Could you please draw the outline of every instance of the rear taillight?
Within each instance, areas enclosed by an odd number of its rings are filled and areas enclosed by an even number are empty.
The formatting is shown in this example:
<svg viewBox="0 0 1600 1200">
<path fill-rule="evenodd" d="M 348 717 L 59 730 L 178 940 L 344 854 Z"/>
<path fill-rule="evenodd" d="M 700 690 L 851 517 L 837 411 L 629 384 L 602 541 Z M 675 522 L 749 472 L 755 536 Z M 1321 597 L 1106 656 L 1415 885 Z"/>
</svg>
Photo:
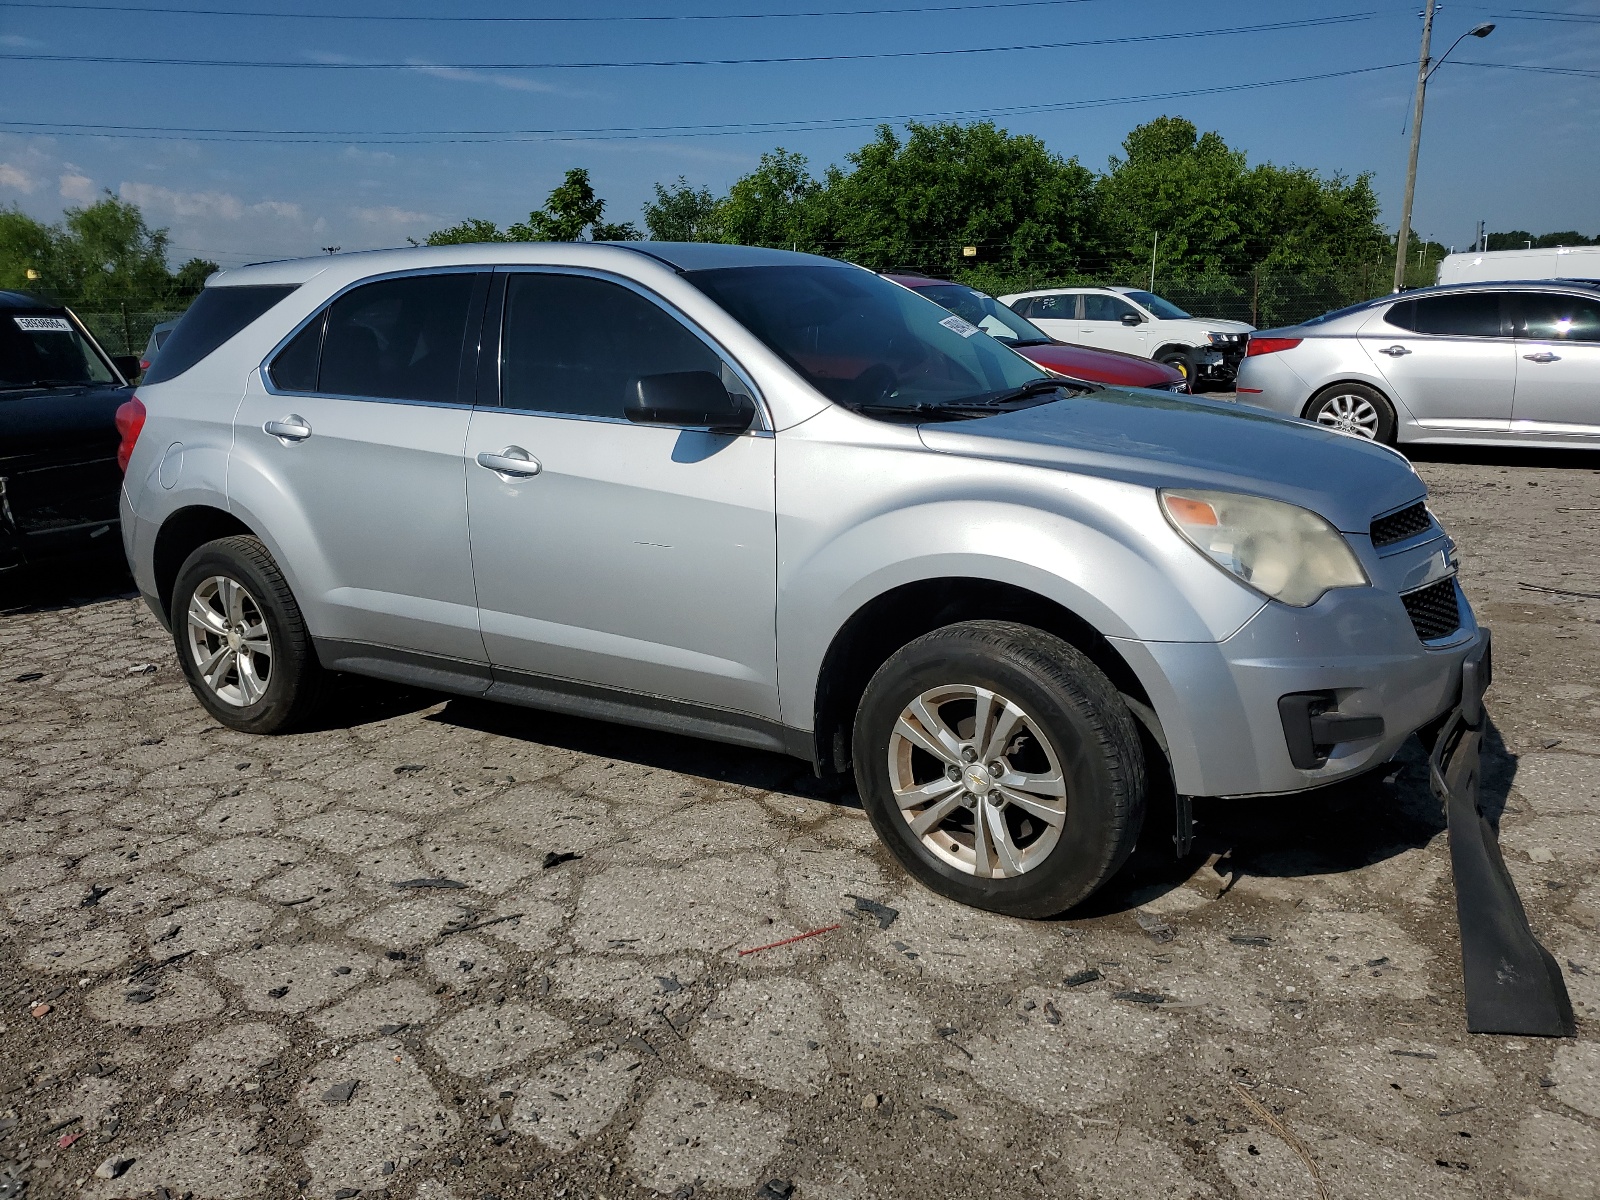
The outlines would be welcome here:
<svg viewBox="0 0 1600 1200">
<path fill-rule="evenodd" d="M 1261 338 L 1251 337 L 1247 346 L 1246 357 L 1250 357 L 1289 350 L 1300 345 L 1303 339 L 1293 338 Z"/>
<path fill-rule="evenodd" d="M 146 408 L 136 395 L 120 405 L 115 412 L 115 425 L 120 436 L 120 442 L 117 454 L 118 468 L 125 473 L 131 456 L 146 419 Z"/>
</svg>

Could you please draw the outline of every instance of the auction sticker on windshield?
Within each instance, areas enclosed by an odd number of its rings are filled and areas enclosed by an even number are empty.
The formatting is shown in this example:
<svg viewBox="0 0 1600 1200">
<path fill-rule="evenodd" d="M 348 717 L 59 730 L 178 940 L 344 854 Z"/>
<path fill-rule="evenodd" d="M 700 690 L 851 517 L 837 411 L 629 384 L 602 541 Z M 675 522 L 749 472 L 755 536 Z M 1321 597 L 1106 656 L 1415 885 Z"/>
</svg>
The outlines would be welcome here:
<svg viewBox="0 0 1600 1200">
<path fill-rule="evenodd" d="M 25 332 L 59 332 L 70 333 L 74 332 L 74 328 L 68 320 L 58 317 L 32 316 L 19 316 L 13 318 L 17 326 Z"/>
<path fill-rule="evenodd" d="M 965 338 L 969 338 L 981 330 L 959 316 L 953 314 L 938 323 Z"/>
</svg>

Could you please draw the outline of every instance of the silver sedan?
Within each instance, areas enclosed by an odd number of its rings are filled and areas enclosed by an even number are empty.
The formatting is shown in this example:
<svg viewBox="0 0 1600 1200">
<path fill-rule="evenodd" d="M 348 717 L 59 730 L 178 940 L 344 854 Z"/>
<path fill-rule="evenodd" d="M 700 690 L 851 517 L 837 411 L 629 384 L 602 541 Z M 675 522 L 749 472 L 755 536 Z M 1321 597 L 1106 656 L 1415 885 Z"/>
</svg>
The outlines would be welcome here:
<svg viewBox="0 0 1600 1200">
<path fill-rule="evenodd" d="M 1563 447 L 1600 447 L 1600 282 L 1560 281 L 1485 283 L 1420 289 L 1338 310 L 1294 327 L 1253 332 L 1238 378 L 1239 400 L 1382 443 L 1466 442 Z"/>
</svg>

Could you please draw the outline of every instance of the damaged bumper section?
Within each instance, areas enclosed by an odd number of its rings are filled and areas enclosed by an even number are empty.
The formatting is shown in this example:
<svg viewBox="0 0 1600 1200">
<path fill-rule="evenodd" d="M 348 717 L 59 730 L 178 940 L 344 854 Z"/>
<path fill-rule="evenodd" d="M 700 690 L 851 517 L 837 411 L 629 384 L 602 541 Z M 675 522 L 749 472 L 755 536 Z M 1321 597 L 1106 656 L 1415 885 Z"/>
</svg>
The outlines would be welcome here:
<svg viewBox="0 0 1600 1200">
<path fill-rule="evenodd" d="M 1430 758 L 1430 783 L 1447 816 L 1462 952 L 1464 988 L 1469 1032 L 1570 1038 L 1576 1034 L 1574 1012 L 1558 963 L 1535 937 L 1502 855 L 1497 834 L 1481 807 L 1481 744 L 1486 721 L 1483 698 L 1492 676 L 1490 645 L 1486 630 L 1481 646 L 1462 663 L 1460 701 L 1435 735 Z"/>
</svg>

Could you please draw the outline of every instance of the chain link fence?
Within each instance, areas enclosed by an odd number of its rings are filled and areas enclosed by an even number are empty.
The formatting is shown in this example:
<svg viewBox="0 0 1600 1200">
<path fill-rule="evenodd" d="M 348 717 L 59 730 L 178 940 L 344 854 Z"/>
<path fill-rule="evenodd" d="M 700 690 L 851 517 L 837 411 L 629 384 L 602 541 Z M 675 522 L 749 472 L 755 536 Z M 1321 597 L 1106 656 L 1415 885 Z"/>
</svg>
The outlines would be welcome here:
<svg viewBox="0 0 1600 1200">
<path fill-rule="evenodd" d="M 145 312 L 118 311 L 111 312 L 89 312 L 77 311 L 77 315 L 106 352 L 111 355 L 137 355 L 143 352 L 156 325 L 175 320 L 182 315 L 182 310 Z"/>
</svg>

